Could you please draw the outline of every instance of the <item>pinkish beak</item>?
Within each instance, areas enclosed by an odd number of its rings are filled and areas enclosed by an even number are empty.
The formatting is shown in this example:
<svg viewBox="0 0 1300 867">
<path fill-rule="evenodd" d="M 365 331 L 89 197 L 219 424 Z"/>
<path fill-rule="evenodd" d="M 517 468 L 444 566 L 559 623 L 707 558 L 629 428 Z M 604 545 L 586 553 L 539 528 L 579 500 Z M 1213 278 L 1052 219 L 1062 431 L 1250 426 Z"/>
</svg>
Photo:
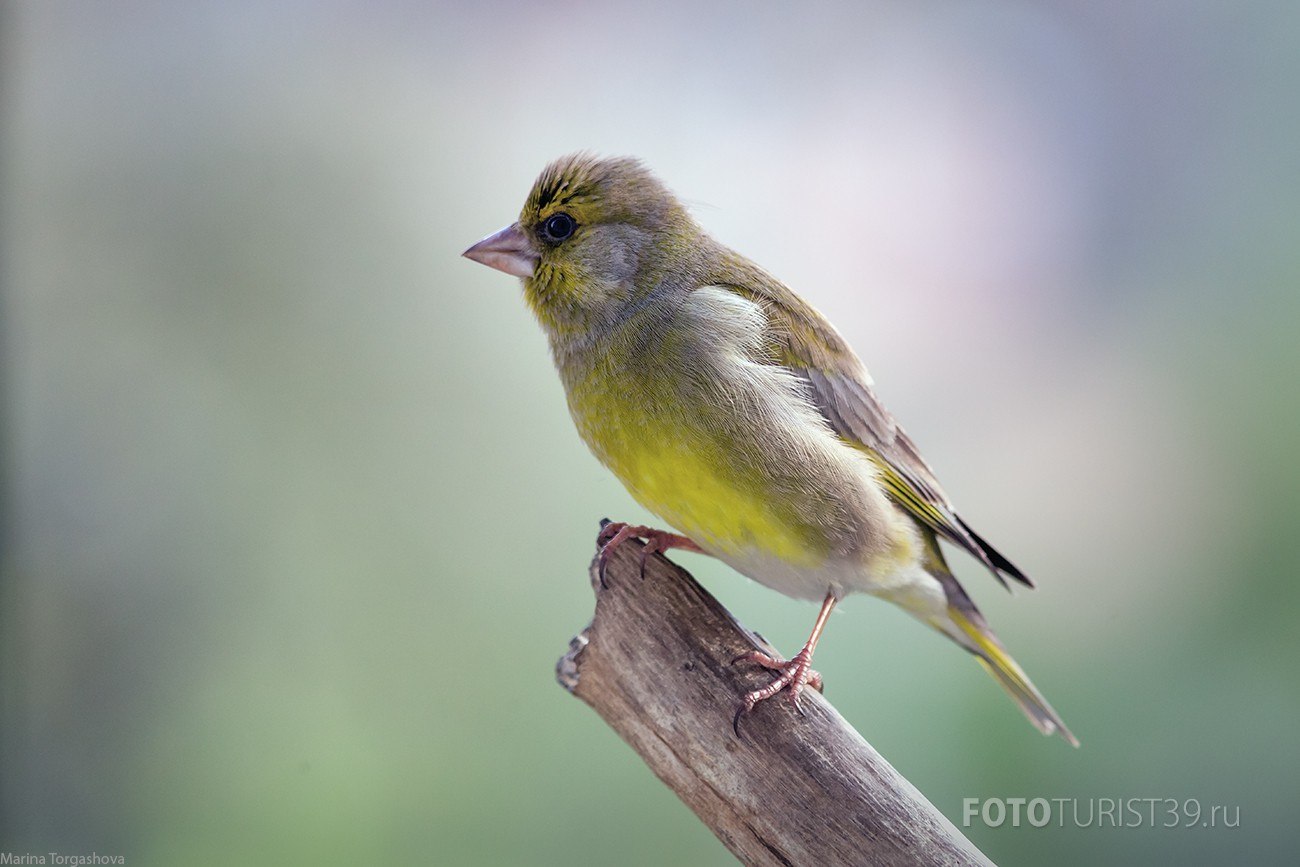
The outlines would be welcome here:
<svg viewBox="0 0 1300 867">
<path fill-rule="evenodd" d="M 515 223 L 483 239 L 466 250 L 462 255 L 472 260 L 512 275 L 523 278 L 533 278 L 539 257 L 530 240 L 518 223 Z"/>
</svg>

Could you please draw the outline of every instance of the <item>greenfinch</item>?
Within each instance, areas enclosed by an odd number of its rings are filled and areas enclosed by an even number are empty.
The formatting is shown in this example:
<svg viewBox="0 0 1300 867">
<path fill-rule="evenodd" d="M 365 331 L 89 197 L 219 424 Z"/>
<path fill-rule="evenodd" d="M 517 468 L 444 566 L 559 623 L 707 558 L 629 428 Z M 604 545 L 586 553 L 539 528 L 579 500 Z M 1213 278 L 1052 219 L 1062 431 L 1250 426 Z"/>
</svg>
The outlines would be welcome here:
<svg viewBox="0 0 1300 867">
<path fill-rule="evenodd" d="M 1079 743 L 1001 644 L 946 563 L 940 538 L 972 555 L 1006 586 L 1006 578 L 1033 587 L 1025 575 L 962 520 L 912 440 L 877 398 L 868 371 L 838 332 L 816 309 L 755 263 L 711 238 L 666 187 L 638 160 L 574 154 L 551 163 L 535 182 L 517 222 L 469 247 L 464 256 L 522 279 L 525 300 L 545 331 L 577 431 L 596 457 L 619 478 L 634 498 L 678 532 L 612 523 L 602 531 L 601 566 L 611 550 L 633 535 L 646 539 L 645 553 L 680 548 L 711 554 L 752 579 L 792 597 L 823 601 L 808 643 L 788 661 L 756 652 L 741 657 L 774 672 L 770 683 L 743 696 L 735 719 L 785 689 L 795 705 L 804 686 L 822 687 L 811 658 L 831 610 L 848 593 L 865 592 L 894 603 L 966 649 L 987 669 L 1040 731 Z"/>
</svg>

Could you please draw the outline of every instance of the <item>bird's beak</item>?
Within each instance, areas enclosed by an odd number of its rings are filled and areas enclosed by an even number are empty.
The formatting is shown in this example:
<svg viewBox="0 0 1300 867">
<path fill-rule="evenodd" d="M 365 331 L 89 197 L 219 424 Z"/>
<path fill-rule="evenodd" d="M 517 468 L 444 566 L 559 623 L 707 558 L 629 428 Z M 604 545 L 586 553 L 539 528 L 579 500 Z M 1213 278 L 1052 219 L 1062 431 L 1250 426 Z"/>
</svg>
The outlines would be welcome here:
<svg viewBox="0 0 1300 867">
<path fill-rule="evenodd" d="M 515 223 L 483 239 L 466 250 L 462 255 L 472 260 L 512 275 L 523 278 L 533 278 L 539 257 L 530 240 L 518 223 Z"/>
</svg>

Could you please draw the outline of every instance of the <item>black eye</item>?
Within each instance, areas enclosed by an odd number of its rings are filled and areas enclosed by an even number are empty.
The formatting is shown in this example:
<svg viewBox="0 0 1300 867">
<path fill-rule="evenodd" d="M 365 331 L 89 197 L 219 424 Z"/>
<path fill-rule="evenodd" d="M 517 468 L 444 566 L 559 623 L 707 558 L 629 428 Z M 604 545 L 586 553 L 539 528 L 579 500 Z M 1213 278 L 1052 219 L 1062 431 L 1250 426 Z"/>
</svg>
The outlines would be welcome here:
<svg viewBox="0 0 1300 867">
<path fill-rule="evenodd" d="M 547 241 L 558 243 L 570 238 L 576 230 L 578 224 L 571 216 L 562 212 L 558 212 L 546 219 L 542 226 L 542 234 Z"/>
</svg>

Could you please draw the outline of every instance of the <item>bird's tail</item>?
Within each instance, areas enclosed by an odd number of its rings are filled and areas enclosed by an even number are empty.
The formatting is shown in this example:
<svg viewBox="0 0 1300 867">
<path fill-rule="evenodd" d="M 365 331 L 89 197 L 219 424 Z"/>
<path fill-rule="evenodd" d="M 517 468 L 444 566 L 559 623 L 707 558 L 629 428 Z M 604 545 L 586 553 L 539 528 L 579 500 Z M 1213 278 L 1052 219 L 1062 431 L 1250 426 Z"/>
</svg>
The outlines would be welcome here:
<svg viewBox="0 0 1300 867">
<path fill-rule="evenodd" d="M 972 653 L 980 664 L 988 671 L 1022 710 L 1034 726 L 1047 735 L 1058 733 L 1073 746 L 1079 746 L 1079 742 L 1021 668 L 1006 651 L 977 610 L 966 599 L 966 604 L 949 604 L 944 615 L 926 617 L 927 622 Z"/>
</svg>

